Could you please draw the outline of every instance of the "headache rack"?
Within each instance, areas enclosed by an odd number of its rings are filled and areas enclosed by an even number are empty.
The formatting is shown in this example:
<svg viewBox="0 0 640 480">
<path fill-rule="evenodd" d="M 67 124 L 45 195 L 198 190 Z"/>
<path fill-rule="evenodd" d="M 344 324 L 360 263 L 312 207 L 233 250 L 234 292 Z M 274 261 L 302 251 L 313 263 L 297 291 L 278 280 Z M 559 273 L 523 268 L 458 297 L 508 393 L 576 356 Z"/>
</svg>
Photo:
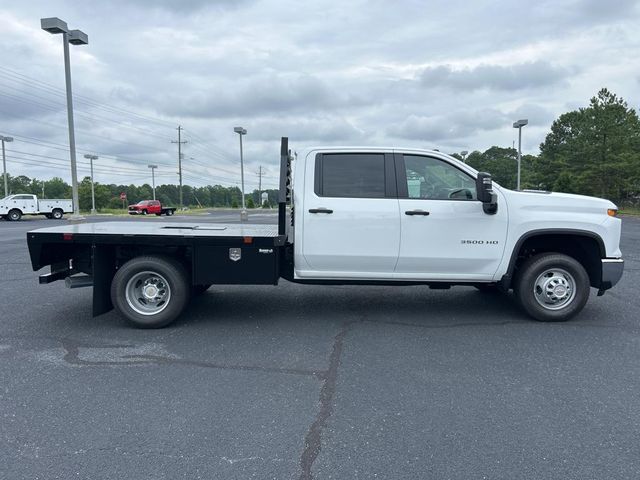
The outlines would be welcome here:
<svg viewBox="0 0 640 480">
<path fill-rule="evenodd" d="M 280 178 L 278 198 L 278 235 L 288 235 L 287 220 L 287 206 L 292 206 L 292 189 L 291 166 L 292 157 L 288 145 L 288 137 L 281 137 L 281 144 L 280 173 Z M 293 225 L 293 210 L 291 210 L 292 220 Z"/>
</svg>

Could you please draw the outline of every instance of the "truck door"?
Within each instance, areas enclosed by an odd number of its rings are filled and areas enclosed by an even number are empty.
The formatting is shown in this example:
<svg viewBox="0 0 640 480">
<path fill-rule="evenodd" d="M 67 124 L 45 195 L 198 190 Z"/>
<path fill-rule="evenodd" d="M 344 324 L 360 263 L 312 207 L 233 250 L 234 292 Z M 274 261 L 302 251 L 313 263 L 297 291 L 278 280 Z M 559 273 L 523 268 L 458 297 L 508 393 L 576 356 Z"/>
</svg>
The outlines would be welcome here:
<svg viewBox="0 0 640 480">
<path fill-rule="evenodd" d="M 388 277 L 393 273 L 398 256 L 400 237 L 400 220 L 394 162 L 392 152 L 368 151 L 355 151 L 346 153 L 314 153 L 310 153 L 306 161 L 303 213 L 302 258 L 296 257 L 296 273 L 302 277 L 337 278 L 377 278 Z"/>
<path fill-rule="evenodd" d="M 482 204 L 477 199 L 474 178 L 447 161 L 433 157 L 418 155 L 396 155 L 396 166 L 399 180 L 398 187 L 402 234 L 400 251 L 395 276 L 399 279 L 492 280 L 502 258 L 507 232 L 507 211 L 503 200 L 499 197 L 498 213 L 489 216 L 483 212 Z"/>
</svg>

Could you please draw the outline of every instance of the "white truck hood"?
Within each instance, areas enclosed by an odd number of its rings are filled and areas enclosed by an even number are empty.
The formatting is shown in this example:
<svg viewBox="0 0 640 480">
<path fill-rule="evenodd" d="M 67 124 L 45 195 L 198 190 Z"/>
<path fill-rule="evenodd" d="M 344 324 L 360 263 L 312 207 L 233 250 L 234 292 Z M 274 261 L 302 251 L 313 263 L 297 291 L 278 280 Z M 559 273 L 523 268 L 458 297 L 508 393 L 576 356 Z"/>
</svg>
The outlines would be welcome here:
<svg viewBox="0 0 640 480">
<path fill-rule="evenodd" d="M 591 213 L 595 214 L 606 215 L 608 209 L 617 209 L 617 206 L 612 202 L 608 200 L 595 197 L 564 193 L 536 191 L 515 191 L 502 189 L 502 193 L 507 197 L 510 205 L 523 210 L 547 211 L 551 210 L 555 213 Z"/>
</svg>

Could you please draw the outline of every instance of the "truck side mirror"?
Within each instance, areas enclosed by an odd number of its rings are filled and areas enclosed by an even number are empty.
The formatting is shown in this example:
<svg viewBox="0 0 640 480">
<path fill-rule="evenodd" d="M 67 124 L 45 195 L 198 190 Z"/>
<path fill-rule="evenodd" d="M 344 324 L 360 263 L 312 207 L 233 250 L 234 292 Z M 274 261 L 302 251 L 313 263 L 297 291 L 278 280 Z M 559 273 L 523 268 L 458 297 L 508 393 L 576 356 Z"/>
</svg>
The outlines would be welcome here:
<svg viewBox="0 0 640 480">
<path fill-rule="evenodd" d="M 479 172 L 476 181 L 476 191 L 478 200 L 482 202 L 484 212 L 487 214 L 495 214 L 497 211 L 497 196 L 493 190 L 492 185 L 492 178 L 490 174 L 485 172 Z"/>
</svg>

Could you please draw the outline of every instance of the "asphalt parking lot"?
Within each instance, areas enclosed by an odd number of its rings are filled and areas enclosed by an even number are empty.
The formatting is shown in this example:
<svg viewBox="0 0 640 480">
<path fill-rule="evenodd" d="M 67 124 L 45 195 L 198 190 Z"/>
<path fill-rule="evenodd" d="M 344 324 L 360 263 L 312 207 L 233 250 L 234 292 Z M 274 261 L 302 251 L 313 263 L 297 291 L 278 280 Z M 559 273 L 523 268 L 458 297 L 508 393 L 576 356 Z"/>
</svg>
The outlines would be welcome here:
<svg viewBox="0 0 640 480">
<path fill-rule="evenodd" d="M 510 298 L 460 286 L 444 292 L 421 287 L 373 287 L 303 286 L 282 282 L 279 287 L 215 286 L 194 302 L 180 321 L 160 331 L 131 330 L 114 312 L 91 319 L 91 289 L 66 290 L 62 282 L 40 287 L 29 263 L 24 234 L 30 229 L 64 222 L 27 219 L 18 223 L 0 222 L 0 479 L 126 478 L 131 479 L 289 479 L 418 478 L 449 479 L 636 479 L 640 477 L 640 294 L 640 218 L 624 217 L 622 248 L 627 264 L 621 284 L 601 298 L 593 294 L 581 317 L 564 324 L 542 324 L 527 319 Z M 235 221 L 238 212 L 219 212 L 186 221 Z M 262 214 L 252 221 L 275 222 L 275 215 Z M 153 218 L 128 221 L 167 221 Z"/>
</svg>

